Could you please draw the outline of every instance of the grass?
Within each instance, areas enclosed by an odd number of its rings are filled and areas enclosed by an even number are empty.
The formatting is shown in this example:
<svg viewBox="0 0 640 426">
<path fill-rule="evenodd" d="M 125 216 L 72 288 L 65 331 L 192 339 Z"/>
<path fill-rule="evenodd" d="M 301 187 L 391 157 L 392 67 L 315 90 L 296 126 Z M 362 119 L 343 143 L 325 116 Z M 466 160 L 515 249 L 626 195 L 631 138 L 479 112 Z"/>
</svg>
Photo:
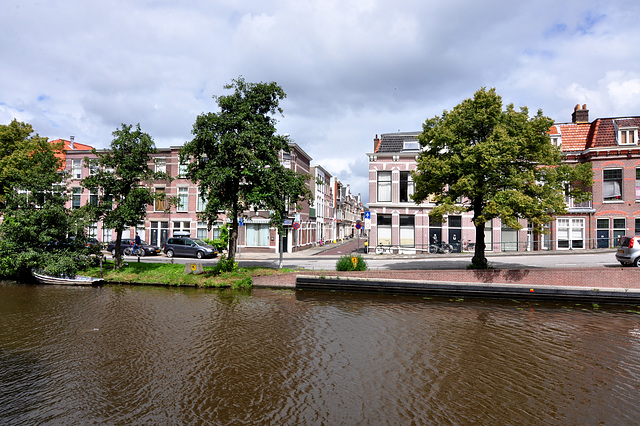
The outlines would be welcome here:
<svg viewBox="0 0 640 426">
<path fill-rule="evenodd" d="M 252 277 L 292 272 L 294 270 L 286 269 L 254 268 L 238 268 L 234 271 L 217 274 L 213 272 L 214 266 L 204 268 L 204 274 L 197 275 L 184 273 L 185 264 L 147 263 L 130 262 L 117 271 L 112 262 L 105 262 L 103 266 L 103 279 L 108 283 L 155 284 L 174 286 L 217 287 L 226 287 L 243 288 L 250 287 Z M 92 276 L 100 277 L 100 267 L 94 267 L 82 273 Z"/>
</svg>

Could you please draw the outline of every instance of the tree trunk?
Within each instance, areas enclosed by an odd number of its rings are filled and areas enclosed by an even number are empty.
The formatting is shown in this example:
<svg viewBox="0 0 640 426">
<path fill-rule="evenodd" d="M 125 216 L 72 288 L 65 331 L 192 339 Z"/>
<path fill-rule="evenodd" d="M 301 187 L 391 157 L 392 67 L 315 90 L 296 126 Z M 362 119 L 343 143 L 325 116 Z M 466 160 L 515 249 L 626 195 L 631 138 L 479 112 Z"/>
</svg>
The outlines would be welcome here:
<svg viewBox="0 0 640 426">
<path fill-rule="evenodd" d="M 237 205 L 234 205 L 232 211 L 232 217 L 231 230 L 229 236 L 228 259 L 235 259 L 237 243 L 238 235 L 238 209 Z"/>
<path fill-rule="evenodd" d="M 116 233 L 116 241 L 114 251 L 115 249 L 115 268 L 119 270 L 122 266 L 122 252 L 121 248 L 122 240 L 122 230 L 117 228 Z"/>
<path fill-rule="evenodd" d="M 479 225 L 476 224 L 476 219 L 482 212 L 482 203 L 481 199 L 475 199 L 474 202 L 474 224 L 476 228 L 476 242 L 475 246 L 474 255 L 472 259 L 472 267 L 479 269 L 484 269 L 488 267 L 488 265 L 485 254 L 486 245 L 485 242 L 485 224 L 484 222 Z"/>
</svg>

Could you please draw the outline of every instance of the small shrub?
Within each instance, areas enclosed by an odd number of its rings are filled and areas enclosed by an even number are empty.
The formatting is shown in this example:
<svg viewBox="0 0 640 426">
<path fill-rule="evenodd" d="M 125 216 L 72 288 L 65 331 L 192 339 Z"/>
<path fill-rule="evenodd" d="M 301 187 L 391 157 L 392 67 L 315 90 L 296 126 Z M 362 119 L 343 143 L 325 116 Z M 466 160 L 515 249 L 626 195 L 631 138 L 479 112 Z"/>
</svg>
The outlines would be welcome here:
<svg viewBox="0 0 640 426">
<path fill-rule="evenodd" d="M 238 263 L 232 258 L 228 258 L 224 255 L 221 255 L 219 261 L 214 268 L 213 272 L 216 274 L 227 272 L 232 272 L 238 269 Z"/>
<path fill-rule="evenodd" d="M 355 266 L 352 260 L 352 256 L 346 255 L 338 259 L 336 266 L 336 271 L 366 271 L 368 268 L 365 260 L 359 255 L 354 257 L 356 258 Z"/>
</svg>

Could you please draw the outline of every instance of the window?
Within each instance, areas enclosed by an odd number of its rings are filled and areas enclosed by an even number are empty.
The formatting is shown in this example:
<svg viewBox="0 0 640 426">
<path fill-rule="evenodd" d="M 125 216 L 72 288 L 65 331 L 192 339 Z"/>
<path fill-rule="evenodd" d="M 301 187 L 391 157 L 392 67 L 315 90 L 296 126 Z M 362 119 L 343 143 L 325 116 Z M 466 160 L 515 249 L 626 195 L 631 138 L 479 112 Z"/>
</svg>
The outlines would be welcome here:
<svg viewBox="0 0 640 426">
<path fill-rule="evenodd" d="M 416 151 L 420 150 L 420 145 L 418 141 L 404 141 L 403 144 L 403 150 L 406 151 Z"/>
<path fill-rule="evenodd" d="M 188 221 L 174 221 L 173 224 L 173 232 L 174 234 L 179 231 L 182 232 L 188 232 L 190 235 L 190 222 Z"/>
<path fill-rule="evenodd" d="M 400 202 L 409 202 L 414 201 L 410 198 L 414 193 L 414 185 L 413 178 L 411 172 L 406 171 L 404 172 L 400 172 Z"/>
<path fill-rule="evenodd" d="M 626 219 L 624 218 L 614 218 L 613 221 L 613 246 L 617 246 L 618 241 L 620 237 L 625 235 L 626 233 Z"/>
<path fill-rule="evenodd" d="M 155 172 L 159 172 L 166 173 L 166 159 L 164 158 L 156 158 L 155 161 Z"/>
<path fill-rule="evenodd" d="M 400 215 L 399 219 L 400 225 L 400 246 L 405 247 L 415 247 L 415 217 L 412 215 Z"/>
<path fill-rule="evenodd" d="M 72 159 L 72 178 L 75 179 L 79 179 L 81 178 L 81 174 L 82 160 L 78 159 L 74 159 L 73 161 Z"/>
<path fill-rule="evenodd" d="M 113 205 L 113 195 L 111 194 L 104 194 L 103 199 L 103 203 L 105 208 L 109 210 L 111 210 Z"/>
<path fill-rule="evenodd" d="M 188 211 L 188 194 L 189 188 L 187 187 L 179 187 L 178 190 L 178 209 L 176 210 L 183 212 Z"/>
<path fill-rule="evenodd" d="M 208 238 L 207 237 L 207 224 L 206 222 L 198 221 L 197 224 L 197 235 L 196 233 L 197 238 L 202 239 Z"/>
<path fill-rule="evenodd" d="M 501 233 L 502 251 L 518 251 L 518 231 L 510 227 L 503 223 L 502 226 Z"/>
<path fill-rule="evenodd" d="M 113 230 L 112 229 L 102 228 L 102 242 L 104 243 L 108 243 L 112 241 L 112 234 Z"/>
<path fill-rule="evenodd" d="M 618 129 L 618 141 L 619 145 L 635 145 L 637 142 L 637 128 L 626 128 L 624 129 Z"/>
<path fill-rule="evenodd" d="M 640 218 L 635 218 L 635 235 L 640 235 Z"/>
<path fill-rule="evenodd" d="M 558 249 L 580 249 L 584 248 L 584 218 L 577 219 L 561 218 L 557 220 L 557 245 Z"/>
<path fill-rule="evenodd" d="M 204 211 L 206 210 L 207 202 L 206 197 L 199 195 L 198 198 L 197 207 L 197 211 L 200 212 Z"/>
<path fill-rule="evenodd" d="M 636 200 L 640 200 L 640 168 L 636 168 L 636 173 L 635 188 Z"/>
<path fill-rule="evenodd" d="M 382 171 L 378 172 L 377 179 L 378 177 L 377 188 L 377 202 L 391 202 L 392 198 L 391 177 L 391 171 Z"/>
<path fill-rule="evenodd" d="M 89 200 L 89 204 L 92 206 L 98 206 L 98 192 L 97 188 L 92 188 L 90 189 Z"/>
<path fill-rule="evenodd" d="M 157 197 L 155 201 L 155 211 L 164 211 L 165 209 L 165 188 L 156 188 L 155 192 Z"/>
<path fill-rule="evenodd" d="M 186 163 L 181 163 L 183 162 L 179 163 L 178 173 L 178 177 L 181 178 L 185 178 L 187 175 L 188 168 L 188 164 Z"/>
<path fill-rule="evenodd" d="M 88 237 L 98 238 L 97 237 L 97 223 L 95 222 L 93 222 L 89 224 L 88 229 Z"/>
<path fill-rule="evenodd" d="M 269 246 L 269 225 L 265 223 L 246 223 L 246 246 Z"/>
<path fill-rule="evenodd" d="M 387 215 L 377 214 L 377 241 L 378 246 L 391 246 L 392 242 L 391 231 L 392 219 L 391 215 Z"/>
<path fill-rule="evenodd" d="M 622 169 L 604 169 L 603 172 L 603 197 L 604 201 L 611 201 L 622 200 Z"/>
<path fill-rule="evenodd" d="M 76 209 L 81 207 L 81 195 L 82 189 L 80 188 L 73 188 L 72 191 L 72 209 Z"/>
</svg>

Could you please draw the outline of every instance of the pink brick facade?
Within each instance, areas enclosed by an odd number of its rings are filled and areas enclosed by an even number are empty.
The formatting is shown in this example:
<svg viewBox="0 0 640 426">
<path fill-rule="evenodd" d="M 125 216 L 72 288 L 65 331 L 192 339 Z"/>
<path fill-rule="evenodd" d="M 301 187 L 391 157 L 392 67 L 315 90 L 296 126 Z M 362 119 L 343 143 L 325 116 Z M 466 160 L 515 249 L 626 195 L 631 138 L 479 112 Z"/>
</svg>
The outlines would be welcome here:
<svg viewBox="0 0 640 426">
<path fill-rule="evenodd" d="M 226 217 L 221 215 L 210 231 L 206 224 L 198 219 L 198 213 L 205 207 L 199 195 L 197 185 L 184 177 L 184 169 L 179 162 L 179 151 L 181 147 L 157 148 L 157 153 L 150 156 L 148 166 L 153 169 L 159 168 L 169 174 L 171 181 L 155 181 L 152 185 L 155 191 L 163 191 L 168 197 L 177 197 L 180 201 L 179 206 L 172 206 L 167 213 L 162 204 L 150 205 L 147 209 L 147 216 L 136 229 L 132 228 L 124 231 L 123 238 L 133 237 L 137 231 L 143 240 L 161 247 L 166 240 L 177 231 L 187 231 L 193 237 L 214 239 L 218 237 L 220 228 L 226 222 Z M 243 224 L 239 229 L 239 252 L 250 251 L 263 251 L 278 252 L 280 248 L 276 229 L 269 226 L 269 211 L 251 211 L 245 212 Z M 64 166 L 69 175 L 68 186 L 72 195 L 66 206 L 72 209 L 91 203 L 93 193 L 80 187 L 81 179 L 88 176 L 91 171 L 82 164 L 85 157 L 94 157 L 89 146 L 65 141 Z M 316 227 L 315 218 L 311 221 L 309 203 L 302 203 L 299 211 L 290 210 L 291 219 L 300 223 L 300 229 L 287 228 L 286 246 L 283 248 L 288 252 L 300 250 L 314 245 L 316 241 Z M 296 144 L 291 144 L 291 155 L 281 159 L 284 165 L 300 173 L 309 174 L 311 157 Z M 114 240 L 116 235 L 113 230 L 104 228 L 101 222 L 89 225 L 88 233 L 104 244 Z"/>
<path fill-rule="evenodd" d="M 598 119 L 590 123 L 586 106 L 576 106 L 570 123 L 555 124 L 550 131 L 550 142 L 560 146 L 568 163 L 588 163 L 592 165 L 593 174 L 592 201 L 579 204 L 568 198 L 568 212 L 549 223 L 549 234 L 534 235 L 528 227 L 526 221 L 521 221 L 522 229 L 518 231 L 504 227 L 497 218 L 487 224 L 485 235 L 488 251 L 563 250 L 610 247 L 615 245 L 619 236 L 626 234 L 640 234 L 640 146 L 638 142 L 640 117 Z M 446 222 L 440 225 L 430 222 L 428 215 L 435 205 L 428 200 L 417 206 L 409 197 L 413 187 L 409 173 L 415 169 L 419 149 L 416 138 L 419 132 L 400 132 L 380 135 L 374 139 L 373 151 L 367 154 L 369 161 L 369 181 L 371 220 L 369 239 L 370 249 L 380 252 L 412 253 L 425 251 L 432 242 L 445 242 L 464 249 L 475 242 L 475 232 L 470 213 L 447 217 Z"/>
</svg>

